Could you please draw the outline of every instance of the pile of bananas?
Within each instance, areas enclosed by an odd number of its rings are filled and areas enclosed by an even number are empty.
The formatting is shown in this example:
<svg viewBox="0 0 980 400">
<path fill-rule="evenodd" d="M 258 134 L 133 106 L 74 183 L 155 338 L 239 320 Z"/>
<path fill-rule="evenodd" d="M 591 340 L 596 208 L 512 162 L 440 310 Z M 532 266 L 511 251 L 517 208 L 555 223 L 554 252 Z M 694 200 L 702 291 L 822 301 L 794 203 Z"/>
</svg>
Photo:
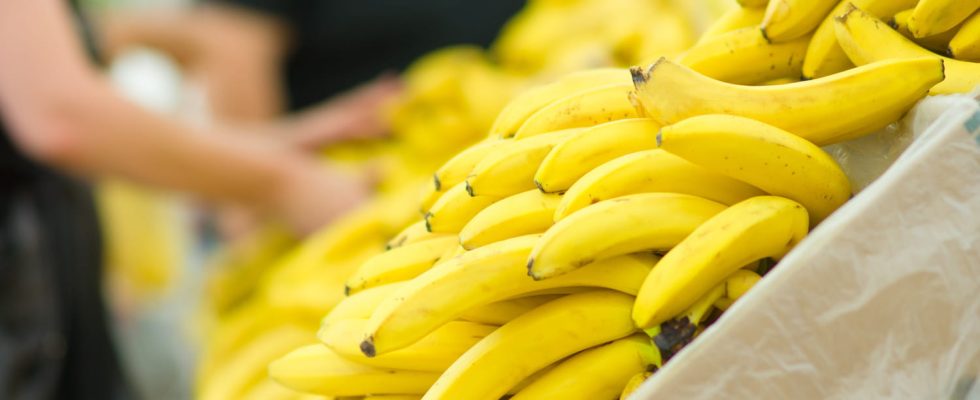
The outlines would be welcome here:
<svg viewBox="0 0 980 400">
<path fill-rule="evenodd" d="M 980 1 L 912 0 L 743 0 L 710 26 L 690 49 L 642 68 L 595 68 L 567 74 L 501 102 L 486 130 L 490 135 L 446 160 L 420 186 L 402 184 L 339 223 L 305 241 L 270 268 L 249 300 L 235 309 L 209 342 L 202 398 L 252 398 L 479 399 L 624 398 L 721 315 L 816 226 L 852 197 L 849 178 L 821 146 L 857 138 L 889 126 L 926 95 L 968 92 L 980 83 L 980 64 L 968 60 L 980 37 L 976 32 Z M 951 58 L 934 53 L 937 34 L 946 35 Z M 267 368 L 271 381 L 254 365 L 276 358 Z M 447 88 L 433 75 L 427 87 Z M 548 2 L 552 8 L 579 2 Z"/>
</svg>

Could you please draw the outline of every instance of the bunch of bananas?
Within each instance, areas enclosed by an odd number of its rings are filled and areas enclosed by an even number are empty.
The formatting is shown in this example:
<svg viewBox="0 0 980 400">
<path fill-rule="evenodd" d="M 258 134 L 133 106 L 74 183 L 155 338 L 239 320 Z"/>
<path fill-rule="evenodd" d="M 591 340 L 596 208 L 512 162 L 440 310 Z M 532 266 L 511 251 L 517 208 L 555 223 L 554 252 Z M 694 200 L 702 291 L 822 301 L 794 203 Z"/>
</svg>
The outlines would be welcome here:
<svg viewBox="0 0 980 400">
<path fill-rule="evenodd" d="M 624 398 L 721 315 L 815 227 L 853 196 L 849 178 L 821 146 L 857 138 L 890 125 L 926 95 L 965 92 L 980 84 L 980 65 L 967 60 L 977 38 L 974 20 L 980 1 L 906 0 L 756 0 L 744 0 L 710 25 L 690 49 L 677 54 L 662 49 L 620 59 L 638 62 L 664 54 L 647 68 L 603 67 L 574 72 L 511 96 L 491 92 L 492 103 L 458 101 L 467 91 L 457 70 L 419 74 L 418 85 L 473 109 L 485 107 L 493 118 L 471 126 L 469 138 L 485 137 L 443 162 L 423 183 L 402 184 L 369 207 L 303 243 L 269 271 L 250 302 L 238 307 L 237 332 L 262 332 L 249 335 L 215 331 L 208 349 L 217 355 L 201 372 L 227 375 L 208 379 L 203 398 L 300 398 L 308 395 L 381 399 Z M 552 24 L 526 22 L 592 3 L 587 1 L 536 1 L 506 29 L 495 50 L 514 67 L 547 72 L 546 41 L 557 45 L 563 34 L 538 42 L 511 38 L 537 29 L 551 35 Z M 935 34 L 948 36 L 950 58 L 931 52 Z M 425 102 L 421 98 L 396 114 L 410 122 Z M 630 20 L 630 7 L 593 19 Z M 268 379 L 255 366 L 271 359 Z M 459 59 L 447 52 L 431 59 Z M 670 2 L 647 2 L 665 8 Z"/>
</svg>

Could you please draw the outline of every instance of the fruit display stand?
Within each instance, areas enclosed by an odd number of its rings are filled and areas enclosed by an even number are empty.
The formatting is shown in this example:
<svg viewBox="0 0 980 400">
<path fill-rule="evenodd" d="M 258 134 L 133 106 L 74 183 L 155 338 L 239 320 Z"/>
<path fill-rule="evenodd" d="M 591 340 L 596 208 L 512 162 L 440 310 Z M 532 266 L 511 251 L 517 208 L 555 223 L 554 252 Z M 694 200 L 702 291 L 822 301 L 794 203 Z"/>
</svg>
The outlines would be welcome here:
<svg viewBox="0 0 980 400">
<path fill-rule="evenodd" d="M 885 172 L 810 234 L 748 295 L 734 305 L 709 329 L 635 392 L 638 399 L 779 398 L 913 398 L 980 399 L 980 228 L 980 108 L 975 96 L 939 96 L 922 101 L 902 122 L 905 132 L 877 145 L 880 155 L 909 135 L 916 138 Z M 838 148 L 829 150 L 839 158 L 860 157 L 858 152 Z M 887 157 L 877 157 L 864 165 L 888 164 Z"/>
</svg>

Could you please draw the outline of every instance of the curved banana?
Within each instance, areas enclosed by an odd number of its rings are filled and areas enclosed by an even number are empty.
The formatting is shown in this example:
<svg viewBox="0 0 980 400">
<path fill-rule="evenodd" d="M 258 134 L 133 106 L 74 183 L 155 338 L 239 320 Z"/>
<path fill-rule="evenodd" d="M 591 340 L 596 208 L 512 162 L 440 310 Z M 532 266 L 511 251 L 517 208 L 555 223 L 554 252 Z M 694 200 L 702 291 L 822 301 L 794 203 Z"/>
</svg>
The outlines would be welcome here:
<svg viewBox="0 0 980 400">
<path fill-rule="evenodd" d="M 810 221 L 814 226 L 824 219 L 851 197 L 851 189 L 849 179 L 836 162 L 819 147 L 791 133 L 748 118 L 717 114 L 694 117 L 665 127 L 660 131 L 659 140 L 662 149 L 708 169 L 751 184 L 771 194 L 786 197 L 804 205 L 810 214 Z"/>
<path fill-rule="evenodd" d="M 962 60 L 971 61 L 980 61 L 980 13 L 979 11 L 965 21 L 950 41 L 948 47 L 947 54 L 951 57 Z"/>
<path fill-rule="evenodd" d="M 648 371 L 635 374 L 629 379 L 624 387 L 620 393 L 619 400 L 627 400 L 649 377 L 653 375 L 653 372 Z"/>
<path fill-rule="evenodd" d="M 351 277 L 346 280 L 345 293 L 349 295 L 364 289 L 395 282 L 411 279 L 428 269 L 439 260 L 446 251 L 457 248 L 458 238 L 453 235 L 444 235 L 444 236 L 404 246 L 381 253 L 365 261 Z"/>
<path fill-rule="evenodd" d="M 980 83 L 980 63 L 957 60 L 939 56 L 921 47 L 892 29 L 885 23 L 859 9 L 851 7 L 844 14 L 836 19 L 835 27 L 838 40 L 845 52 L 855 64 L 862 65 L 872 63 L 879 63 L 883 60 L 902 59 L 921 57 L 937 59 L 937 63 L 941 62 L 944 67 L 945 79 L 931 88 L 930 94 L 967 93 Z"/>
<path fill-rule="evenodd" d="M 488 155 L 496 151 L 502 147 L 510 145 L 511 141 L 491 139 L 487 139 L 465 149 L 458 153 L 443 164 L 433 175 L 433 182 L 436 191 L 442 191 L 452 187 L 465 180 L 476 165 Z"/>
<path fill-rule="evenodd" d="M 707 27 L 698 40 L 698 44 L 726 33 L 744 28 L 753 27 L 758 27 L 762 20 L 765 14 L 765 4 L 759 7 L 733 7 L 731 8 Z"/>
<path fill-rule="evenodd" d="M 802 63 L 811 37 L 806 35 L 794 39 L 777 42 L 769 42 L 763 36 L 761 31 L 755 27 L 749 27 L 721 34 L 700 42 L 678 58 L 678 62 L 706 76 L 728 83 L 749 85 L 756 84 L 778 78 L 801 76 Z"/>
<path fill-rule="evenodd" d="M 844 13 L 849 3 L 872 14 L 882 18 L 890 18 L 902 10 L 913 7 L 918 0 L 850 0 L 839 2 L 815 30 L 805 56 L 802 68 L 803 75 L 807 80 L 826 76 L 852 68 L 855 66 L 840 47 L 834 29 L 834 18 Z"/>
<path fill-rule="evenodd" d="M 585 90 L 612 84 L 629 84 L 630 78 L 627 70 L 619 68 L 597 68 L 599 69 L 586 70 L 566 75 L 556 82 L 531 89 L 517 96 L 501 111 L 490 130 L 491 137 L 513 137 L 521 126 L 531 115 L 548 105 L 560 99 Z"/>
<path fill-rule="evenodd" d="M 736 0 L 740 7 L 745 8 L 765 8 L 769 2 L 769 0 Z"/>
<path fill-rule="evenodd" d="M 915 9 L 908 9 L 895 14 L 889 23 L 891 27 L 917 44 L 933 52 L 939 53 L 943 53 L 947 52 L 950 42 L 959 29 L 955 28 L 948 31 L 920 38 L 916 38 L 911 32 L 908 26 L 908 21 Z"/>
<path fill-rule="evenodd" d="M 223 366 L 219 368 L 205 381 L 200 384 L 197 398 L 204 400 L 219 400 L 240 398 L 251 387 L 265 378 L 266 365 L 296 347 L 312 342 L 309 330 L 293 325 L 284 325 L 267 331 L 227 359 Z"/>
<path fill-rule="evenodd" d="M 980 1 L 976 0 L 920 0 L 916 5 L 908 21 L 908 27 L 915 38 L 922 38 L 948 31 L 972 15 L 980 6 Z"/>
<path fill-rule="evenodd" d="M 466 311 L 485 304 L 551 289 L 590 287 L 607 288 L 633 294 L 657 259 L 651 255 L 641 255 L 617 257 L 588 265 L 570 273 L 549 280 L 536 281 L 527 277 L 526 266 L 527 257 L 538 239 L 537 235 L 528 235 L 492 244 L 475 250 L 455 260 L 438 265 L 410 282 L 380 305 L 372 316 L 367 330 L 369 337 L 361 346 L 366 354 L 380 354 L 410 345 L 443 324 L 456 318 Z"/>
<path fill-rule="evenodd" d="M 556 299 L 563 294 L 541 294 L 529 296 L 509 299 L 474 307 L 460 314 L 459 319 L 483 324 L 501 326 L 523 314 L 543 304 Z"/>
<path fill-rule="evenodd" d="M 366 289 L 350 295 L 342 300 L 327 313 L 321 320 L 321 325 L 327 325 L 333 322 L 348 319 L 369 318 L 373 312 L 382 301 L 399 288 L 405 285 L 407 282 L 397 282 Z"/>
<path fill-rule="evenodd" d="M 553 216 L 560 200 L 560 196 L 556 194 L 547 194 L 534 189 L 502 199 L 482 210 L 467 223 L 459 233 L 459 242 L 465 249 L 470 250 L 492 243 L 519 236 L 543 232 L 554 223 Z"/>
<path fill-rule="evenodd" d="M 406 227 L 401 231 L 395 235 L 386 243 L 385 248 L 386 250 L 390 250 L 429 239 L 439 238 L 445 235 L 428 232 L 424 220 L 420 220 Z"/>
<path fill-rule="evenodd" d="M 759 282 L 762 277 L 758 274 L 750 270 L 744 269 L 740 269 L 725 280 L 725 296 L 715 301 L 714 306 L 722 310 L 727 310 L 734 302 L 740 298 Z"/>
<path fill-rule="evenodd" d="M 534 174 L 542 161 L 556 144 L 581 132 L 582 128 L 573 128 L 546 133 L 524 140 L 519 140 L 488 155 L 473 168 L 466 180 L 466 190 L 472 196 L 491 196 L 502 197 L 509 196 L 529 190 L 535 189 Z"/>
<path fill-rule="evenodd" d="M 434 203 L 442 196 L 443 192 L 437 191 L 432 183 L 426 181 L 419 194 L 419 212 L 423 215 L 428 212 Z"/>
<path fill-rule="evenodd" d="M 281 384 L 298 391 L 329 396 L 359 396 L 369 394 L 424 394 L 438 378 L 440 373 L 432 372 L 375 368 L 345 359 L 321 343 L 317 343 L 299 348 L 272 362 L 268 367 L 269 376 Z"/>
<path fill-rule="evenodd" d="M 594 291 L 564 297 L 546 304 L 521 316 L 493 332 L 462 355 L 432 386 L 422 399 L 428 400 L 447 399 L 476 399 L 497 400 L 526 377 L 556 361 L 582 350 L 627 336 L 637 331 L 628 315 L 634 299 L 626 294 L 609 291 Z"/>
<path fill-rule="evenodd" d="M 722 204 L 691 195 L 672 193 L 644 193 L 620 197 L 590 206 L 559 221 L 544 234 L 531 252 L 527 262 L 527 274 L 537 280 L 543 280 L 564 274 L 595 261 L 619 255 L 643 251 L 669 249 L 678 243 L 702 223 L 725 208 Z"/>
<path fill-rule="evenodd" d="M 766 13 L 760 26 L 763 35 L 767 40 L 775 43 L 787 41 L 801 37 L 811 33 L 838 2 L 838 0 L 770 0 L 767 6 Z"/>
<path fill-rule="evenodd" d="M 541 192 L 551 193 L 564 192 L 581 177 L 596 167 L 619 156 L 656 147 L 655 137 L 660 125 L 647 118 L 619 120 L 596 125 L 566 139 L 555 146 L 542 161 L 534 176 L 534 182 Z"/>
<path fill-rule="evenodd" d="M 847 137 L 853 137 L 877 130 L 898 119 L 918 100 L 925 96 L 928 89 L 943 79 L 942 62 L 927 59 L 899 60 L 870 64 L 826 77 L 795 83 L 771 86 L 743 86 L 729 84 L 708 78 L 680 65 L 661 59 L 645 72 L 634 68 L 637 89 L 635 97 L 645 114 L 667 125 L 695 115 L 722 113 L 753 118 L 792 132 L 819 145 L 826 145 Z"/>
<path fill-rule="evenodd" d="M 440 233 L 458 233 L 472 217 L 488 206 L 500 199 L 495 196 L 471 196 L 467 191 L 467 184 L 463 182 L 451 188 L 436 201 L 425 216 L 426 226 L 429 232 Z"/>
<path fill-rule="evenodd" d="M 633 89 L 631 84 L 615 84 L 598 87 L 573 94 L 560 99 L 542 108 L 527 118 L 515 134 L 515 138 L 520 139 L 555 131 L 573 128 L 587 127 L 614 120 L 639 117 L 629 99 L 629 92 Z"/>
<path fill-rule="evenodd" d="M 661 364 L 659 351 L 645 334 L 636 334 L 607 344 L 583 351 L 563 361 L 512 397 L 511 400 L 557 399 L 569 400 L 578 399 L 585 400 L 614 398 L 621 393 L 622 389 L 634 375 L 646 371 L 648 367 Z"/>
<path fill-rule="evenodd" d="M 751 197 L 765 194 L 761 190 L 741 181 L 697 165 L 661 149 L 653 149 L 626 155 L 608 162 L 594 169 L 580 179 L 563 195 L 554 215 L 554 220 L 559 221 L 592 204 L 622 196 L 640 193 L 667 192 L 689 194 L 727 205 L 733 204 Z"/>
<path fill-rule="evenodd" d="M 290 389 L 286 388 L 274 381 L 267 378 L 252 386 L 238 398 L 241 400 L 296 400 L 298 393 Z"/>
<path fill-rule="evenodd" d="M 349 319 L 334 322 L 321 328 L 317 335 L 320 341 L 340 356 L 357 363 L 378 368 L 438 372 L 446 370 L 456 359 L 480 340 L 494 331 L 498 327 L 466 321 L 452 321 L 440 327 L 412 345 L 402 349 L 373 357 L 367 357 L 359 350 L 359 345 L 364 336 L 367 319 Z"/>
<path fill-rule="evenodd" d="M 419 400 L 422 398 L 421 395 L 370 395 L 363 397 L 363 400 Z M 328 398 L 324 400 L 329 400 Z"/>
<path fill-rule="evenodd" d="M 644 328 L 658 325 L 689 307 L 742 266 L 752 261 L 766 257 L 781 258 L 806 235 L 808 228 L 808 213 L 798 202 L 775 196 L 760 196 L 739 203 L 718 214 L 699 227 L 687 238 L 670 251 L 646 279 L 636 300 L 633 312 L 633 318 L 637 326 Z"/>
</svg>

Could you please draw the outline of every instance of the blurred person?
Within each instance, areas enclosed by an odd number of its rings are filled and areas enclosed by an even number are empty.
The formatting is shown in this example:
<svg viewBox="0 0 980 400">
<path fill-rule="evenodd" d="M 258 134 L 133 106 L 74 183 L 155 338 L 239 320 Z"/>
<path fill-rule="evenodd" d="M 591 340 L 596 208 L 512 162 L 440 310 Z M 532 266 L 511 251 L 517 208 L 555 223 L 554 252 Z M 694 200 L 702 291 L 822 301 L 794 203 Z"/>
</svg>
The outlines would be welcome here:
<svg viewBox="0 0 980 400">
<path fill-rule="evenodd" d="M 299 149 L 261 135 L 240 134 L 229 129 L 200 130 L 146 111 L 120 97 L 91 61 L 93 41 L 78 37 L 86 30 L 67 1 L 8 0 L 0 2 L 0 399 L 116 399 L 132 397 L 110 340 L 101 289 L 101 250 L 99 230 L 90 192 L 82 179 L 115 177 L 150 186 L 185 191 L 214 202 L 241 205 L 259 214 L 278 217 L 299 231 L 310 232 L 366 198 L 370 188 L 362 181 L 327 168 Z M 287 132 L 292 126 L 286 123 L 269 123 L 255 130 Z"/>
</svg>

